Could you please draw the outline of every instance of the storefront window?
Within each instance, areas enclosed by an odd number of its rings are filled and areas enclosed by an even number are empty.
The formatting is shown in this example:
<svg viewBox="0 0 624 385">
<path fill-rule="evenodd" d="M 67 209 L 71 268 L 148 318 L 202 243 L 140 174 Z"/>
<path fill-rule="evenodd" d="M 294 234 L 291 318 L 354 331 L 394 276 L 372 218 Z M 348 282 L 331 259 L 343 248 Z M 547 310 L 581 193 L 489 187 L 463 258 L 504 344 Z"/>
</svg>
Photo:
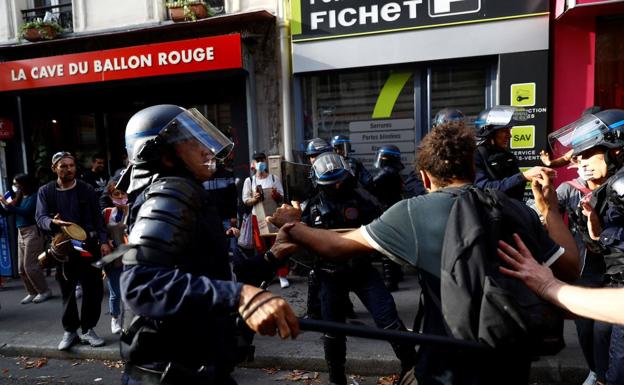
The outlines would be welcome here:
<svg viewBox="0 0 624 385">
<path fill-rule="evenodd" d="M 383 70 L 345 73 L 331 73 L 303 78 L 304 106 L 304 131 L 305 139 L 320 137 L 329 141 L 334 135 L 345 135 L 351 138 L 355 157 L 360 158 L 367 167 L 372 167 L 375 152 L 381 144 L 396 144 L 405 156 L 403 162 L 412 163 L 414 148 L 414 81 L 412 72 Z M 380 96 L 383 88 L 390 81 L 398 87 L 399 96 Z"/>
<path fill-rule="evenodd" d="M 624 108 L 624 27 L 624 17 L 618 16 L 619 17 L 599 18 L 597 22 L 596 35 L 596 44 L 595 103 L 604 109 L 613 108 Z"/>
<path fill-rule="evenodd" d="M 431 127 L 425 123 L 428 116 L 431 120 L 441 108 L 457 108 L 467 115 L 469 124 L 473 123 L 480 111 L 485 108 L 487 76 L 490 66 L 487 62 L 463 62 L 436 64 L 421 68 L 366 71 L 334 72 L 302 77 L 303 109 L 303 133 L 306 141 L 317 136 L 329 141 L 334 135 L 348 135 L 351 139 L 355 157 L 360 158 L 367 167 L 372 167 L 375 152 L 381 145 L 390 144 L 398 146 L 401 151 L 404 164 L 409 165 L 413 163 L 417 142 Z M 421 74 L 429 73 L 429 82 Z M 304 150 L 304 142 L 299 149 Z M 412 169 L 407 167 L 405 173 Z"/>
<path fill-rule="evenodd" d="M 486 68 L 482 65 L 464 66 L 456 66 L 432 67 L 431 72 L 431 116 L 432 121 L 438 111 L 444 108 L 453 108 L 458 109 L 466 115 L 469 124 L 473 124 L 479 112 L 485 108 L 486 72 Z"/>
</svg>

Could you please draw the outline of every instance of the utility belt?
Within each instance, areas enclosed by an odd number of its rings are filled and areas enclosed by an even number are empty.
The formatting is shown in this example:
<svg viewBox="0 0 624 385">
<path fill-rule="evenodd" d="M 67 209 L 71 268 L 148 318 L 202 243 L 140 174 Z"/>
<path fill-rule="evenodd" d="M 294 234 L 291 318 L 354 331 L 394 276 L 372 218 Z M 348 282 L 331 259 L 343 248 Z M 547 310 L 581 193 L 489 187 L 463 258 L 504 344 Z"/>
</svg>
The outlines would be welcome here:
<svg viewBox="0 0 624 385">
<path fill-rule="evenodd" d="M 163 370 L 152 369 L 130 363 L 125 364 L 124 372 L 131 378 L 136 381 L 140 382 L 145 385 L 179 385 L 183 384 L 206 385 L 212 385 L 217 384 L 214 368 L 210 367 L 202 366 L 196 369 L 186 367 L 170 361 Z"/>
</svg>

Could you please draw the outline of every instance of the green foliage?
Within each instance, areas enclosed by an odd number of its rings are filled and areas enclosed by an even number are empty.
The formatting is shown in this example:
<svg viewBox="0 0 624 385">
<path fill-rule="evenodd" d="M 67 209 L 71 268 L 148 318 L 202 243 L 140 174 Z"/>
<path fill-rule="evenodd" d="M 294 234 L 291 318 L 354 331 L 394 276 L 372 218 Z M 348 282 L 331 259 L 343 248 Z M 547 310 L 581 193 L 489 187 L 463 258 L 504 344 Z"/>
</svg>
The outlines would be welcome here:
<svg viewBox="0 0 624 385">
<path fill-rule="evenodd" d="M 37 20 L 25 23 L 21 25 L 21 32 L 23 32 L 29 29 L 41 29 L 47 26 L 52 28 L 53 29 L 58 33 L 62 33 L 63 32 L 63 28 L 56 22 L 45 22 L 40 19 L 37 19 Z"/>
<path fill-rule="evenodd" d="M 185 20 L 190 21 L 197 21 L 197 16 L 191 7 L 191 6 L 196 5 L 201 5 L 206 9 L 208 16 L 212 16 L 216 13 L 211 8 L 207 6 L 203 0 L 178 0 L 174 1 L 166 1 L 165 6 L 170 9 L 171 8 L 183 8 L 184 12 Z"/>
</svg>

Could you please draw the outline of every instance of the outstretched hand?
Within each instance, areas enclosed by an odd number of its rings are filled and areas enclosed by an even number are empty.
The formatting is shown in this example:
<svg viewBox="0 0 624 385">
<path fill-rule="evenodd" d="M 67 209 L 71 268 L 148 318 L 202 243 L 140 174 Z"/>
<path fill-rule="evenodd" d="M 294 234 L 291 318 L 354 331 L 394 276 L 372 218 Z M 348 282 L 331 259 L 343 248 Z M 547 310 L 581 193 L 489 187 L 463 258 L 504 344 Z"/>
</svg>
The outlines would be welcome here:
<svg viewBox="0 0 624 385">
<path fill-rule="evenodd" d="M 501 266 L 500 271 L 504 274 L 521 280 L 534 292 L 544 299 L 551 301 L 555 298 L 557 290 L 563 284 L 555 278 L 550 268 L 540 264 L 534 259 L 531 253 L 521 239 L 517 234 L 513 234 L 517 249 L 503 241 L 499 241 L 498 255 L 510 268 Z"/>
<path fill-rule="evenodd" d="M 539 172 L 539 176 L 532 179 L 531 184 L 531 188 L 534 195 L 535 203 L 537 208 L 542 215 L 546 217 L 546 213 L 551 209 L 559 207 L 558 198 L 554 186 L 552 185 L 553 175 L 542 170 Z"/>
<path fill-rule="evenodd" d="M 244 285 L 241 291 L 239 306 L 239 312 L 248 326 L 257 333 L 264 335 L 275 336 L 277 333 L 282 339 L 295 338 L 299 333 L 299 323 L 292 309 L 286 301 L 279 296 L 267 291 L 248 285 Z"/>
<path fill-rule="evenodd" d="M 266 218 L 267 221 L 272 224 L 279 228 L 288 223 L 301 221 L 302 210 L 298 207 L 294 207 L 286 204 L 284 204 L 276 210 L 274 214 Z"/>
</svg>

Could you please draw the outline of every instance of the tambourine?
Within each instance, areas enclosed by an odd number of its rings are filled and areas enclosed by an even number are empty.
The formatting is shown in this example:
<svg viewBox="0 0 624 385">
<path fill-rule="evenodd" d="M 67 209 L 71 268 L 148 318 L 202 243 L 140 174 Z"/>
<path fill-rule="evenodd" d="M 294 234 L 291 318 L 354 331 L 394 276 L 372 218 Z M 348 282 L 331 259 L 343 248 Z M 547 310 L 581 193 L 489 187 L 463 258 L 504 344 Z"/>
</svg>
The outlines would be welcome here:
<svg viewBox="0 0 624 385">
<path fill-rule="evenodd" d="M 45 264 L 48 256 L 52 256 L 57 262 L 63 263 L 68 261 L 71 254 L 74 250 L 72 240 L 84 241 L 87 239 L 87 235 L 84 229 L 80 226 L 74 223 L 69 224 L 71 225 L 61 226 L 61 232 L 54 235 L 51 242 L 50 247 L 39 255 L 38 258 L 40 264 Z"/>
</svg>

